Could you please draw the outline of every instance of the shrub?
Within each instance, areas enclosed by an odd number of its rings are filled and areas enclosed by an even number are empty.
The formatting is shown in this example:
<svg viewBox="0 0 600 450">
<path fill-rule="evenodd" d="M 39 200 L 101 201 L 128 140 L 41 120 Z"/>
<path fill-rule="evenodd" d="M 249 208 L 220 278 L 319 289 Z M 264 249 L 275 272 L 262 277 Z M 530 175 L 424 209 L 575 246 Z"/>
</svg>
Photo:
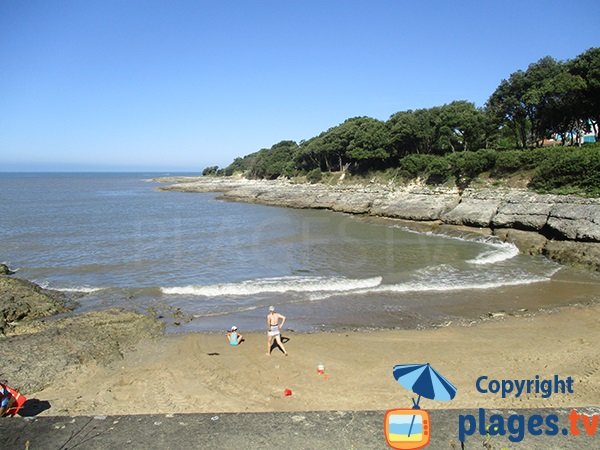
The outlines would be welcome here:
<svg viewBox="0 0 600 450">
<path fill-rule="evenodd" d="M 322 180 L 322 174 L 320 169 L 316 168 L 307 173 L 306 176 L 307 181 L 311 183 L 316 183 Z"/>
<path fill-rule="evenodd" d="M 459 171 L 459 175 L 468 179 L 471 179 L 476 177 L 483 172 L 493 169 L 496 159 L 496 152 L 491 150 L 480 150 L 475 152 L 461 152 L 462 157 L 459 161 L 458 167 Z"/>
<path fill-rule="evenodd" d="M 600 146 L 595 146 L 580 148 L 562 148 L 558 151 L 549 152 L 536 170 L 529 187 L 541 192 L 570 193 L 579 193 L 594 196 L 600 196 Z"/>
<path fill-rule="evenodd" d="M 217 175 L 218 169 L 219 169 L 218 166 L 210 166 L 203 169 L 202 174 L 204 176 L 213 176 Z"/>
<path fill-rule="evenodd" d="M 403 158 L 399 161 L 398 174 L 403 178 L 408 179 L 412 179 L 423 175 L 427 172 L 429 165 L 437 157 L 430 155 L 412 154 Z"/>
<path fill-rule="evenodd" d="M 495 165 L 493 169 L 494 174 L 503 174 L 512 173 L 517 171 L 523 168 L 524 164 L 523 151 L 517 150 L 509 150 L 507 151 L 501 151 L 497 153 Z"/>
<path fill-rule="evenodd" d="M 447 181 L 452 175 L 452 167 L 448 158 L 444 157 L 437 157 L 431 161 L 429 165 L 427 170 L 428 176 L 427 183 L 434 184 L 441 184 Z"/>
</svg>

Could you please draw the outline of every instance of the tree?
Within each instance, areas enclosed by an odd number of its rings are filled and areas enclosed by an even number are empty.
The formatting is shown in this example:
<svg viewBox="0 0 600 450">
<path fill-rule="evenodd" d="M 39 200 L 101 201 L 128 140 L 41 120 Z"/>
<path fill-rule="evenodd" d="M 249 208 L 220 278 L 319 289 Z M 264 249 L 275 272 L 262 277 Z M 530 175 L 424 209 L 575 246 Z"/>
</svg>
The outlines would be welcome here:
<svg viewBox="0 0 600 450">
<path fill-rule="evenodd" d="M 587 131 L 593 131 L 597 142 L 600 141 L 600 48 L 591 48 L 568 63 L 568 69 L 571 75 L 580 77 L 584 84 L 579 91 L 580 119 L 586 122 Z"/>
<path fill-rule="evenodd" d="M 204 168 L 204 170 L 202 172 L 202 176 L 213 176 L 217 175 L 218 170 L 219 170 L 218 166 L 211 166 Z"/>
<path fill-rule="evenodd" d="M 554 96 L 555 88 L 553 81 L 562 75 L 565 69 L 565 65 L 548 56 L 543 58 L 536 63 L 530 64 L 525 74 L 525 91 L 522 95 L 523 102 L 530 122 L 530 141 L 531 145 L 540 146 L 544 138 L 555 130 L 548 130 L 545 124 L 549 123 L 548 117 L 552 109 L 551 98 Z"/>
<path fill-rule="evenodd" d="M 294 163 L 295 155 L 298 150 L 298 146 L 295 141 L 287 140 L 275 144 L 269 149 L 262 149 L 259 151 L 251 165 L 249 172 L 251 177 L 273 179 L 283 176 L 293 176 L 296 170 Z"/>
<path fill-rule="evenodd" d="M 552 99 L 555 95 L 553 81 L 561 77 L 565 69 L 565 65 L 548 56 L 541 59 L 537 62 L 529 65 L 526 71 L 518 71 L 512 74 L 508 80 L 503 80 L 488 101 L 487 107 L 494 114 L 497 119 L 499 127 L 506 124 L 513 129 L 516 139 L 520 146 L 524 148 L 530 145 L 540 145 L 544 138 L 553 131 L 548 129 L 549 120 L 548 116 L 553 108 Z"/>
<path fill-rule="evenodd" d="M 473 103 L 462 100 L 453 102 L 440 108 L 439 133 L 439 147 L 443 150 L 449 147 L 452 152 L 459 150 L 467 150 L 483 145 L 485 141 L 484 116 L 483 112 L 475 107 Z"/>
<path fill-rule="evenodd" d="M 389 137 L 388 130 L 384 122 L 368 117 L 356 117 L 347 120 L 341 124 L 336 126 L 305 142 L 298 155 L 298 163 L 305 171 L 317 168 L 328 171 L 343 170 L 353 164 L 356 168 L 380 165 L 389 158 Z"/>
<path fill-rule="evenodd" d="M 369 168 L 380 165 L 390 157 L 389 146 L 390 139 L 387 127 L 384 122 L 368 117 L 357 117 L 359 118 L 350 119 L 342 124 L 343 131 L 349 140 L 346 150 L 346 156 L 356 164 L 357 168 L 363 165 Z"/>
<path fill-rule="evenodd" d="M 428 109 L 420 109 L 413 111 L 411 110 L 399 112 L 391 116 L 388 123 L 390 138 L 390 146 L 391 150 L 396 157 L 400 158 L 408 154 L 428 154 L 433 152 L 439 140 L 439 120 L 440 108 L 435 107 Z"/>
<path fill-rule="evenodd" d="M 411 110 L 398 112 L 391 116 L 387 123 L 390 137 L 390 145 L 394 155 L 399 159 L 409 154 L 415 153 L 419 153 L 419 139 L 417 135 L 417 119 L 415 113 Z"/>
<path fill-rule="evenodd" d="M 517 146 L 523 148 L 527 146 L 528 124 L 528 120 L 526 108 L 521 99 L 525 91 L 525 75 L 523 71 L 518 71 L 510 75 L 509 79 L 502 80 L 500 84 L 492 94 L 488 100 L 486 107 L 495 121 L 498 128 L 507 125 L 513 132 Z"/>
<path fill-rule="evenodd" d="M 555 135 L 560 135 L 563 140 L 563 144 L 567 144 L 567 137 L 571 136 L 572 138 L 578 135 L 588 121 L 582 117 L 582 106 L 581 108 L 582 91 L 585 87 L 585 82 L 580 76 L 574 75 L 566 70 L 563 70 L 544 81 L 540 89 L 544 100 L 540 105 L 538 123 L 539 133 L 547 137 Z"/>
<path fill-rule="evenodd" d="M 251 168 L 254 162 L 258 155 L 258 152 L 254 152 L 243 157 L 239 157 L 235 158 L 233 162 L 228 166 L 224 170 L 225 175 L 230 176 L 237 172 L 240 172 L 245 175 L 249 174 Z"/>
</svg>

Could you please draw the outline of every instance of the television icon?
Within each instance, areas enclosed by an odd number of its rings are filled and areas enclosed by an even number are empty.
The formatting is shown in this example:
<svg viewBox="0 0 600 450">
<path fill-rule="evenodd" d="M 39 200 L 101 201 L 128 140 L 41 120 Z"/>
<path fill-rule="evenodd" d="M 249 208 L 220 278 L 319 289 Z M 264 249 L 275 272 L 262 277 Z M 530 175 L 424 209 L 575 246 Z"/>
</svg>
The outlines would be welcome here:
<svg viewBox="0 0 600 450">
<path fill-rule="evenodd" d="M 391 409 L 386 412 L 384 419 L 384 431 L 387 443 L 392 449 L 407 450 L 419 449 L 426 447 L 430 442 L 430 419 L 429 414 L 426 410 L 418 409 Z"/>
</svg>

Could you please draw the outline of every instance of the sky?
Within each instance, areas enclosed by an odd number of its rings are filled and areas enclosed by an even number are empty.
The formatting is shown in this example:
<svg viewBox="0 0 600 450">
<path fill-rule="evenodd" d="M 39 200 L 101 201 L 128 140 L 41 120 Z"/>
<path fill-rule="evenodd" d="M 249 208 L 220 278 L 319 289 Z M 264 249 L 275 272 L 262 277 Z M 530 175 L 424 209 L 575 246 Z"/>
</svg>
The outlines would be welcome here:
<svg viewBox="0 0 600 450">
<path fill-rule="evenodd" d="M 205 166 L 226 166 L 234 159 L 285 140 L 304 141 L 351 117 L 368 116 L 385 121 L 397 111 L 441 105 L 456 100 L 468 100 L 482 107 L 503 78 L 548 55 L 560 60 L 571 59 L 591 47 L 600 46 L 600 3 L 596 0 L 546 1 L 432 0 L 237 0 L 142 0 L 67 1 L 63 0 L 0 0 L 0 171 L 130 171 L 143 170 L 200 172 Z"/>
</svg>

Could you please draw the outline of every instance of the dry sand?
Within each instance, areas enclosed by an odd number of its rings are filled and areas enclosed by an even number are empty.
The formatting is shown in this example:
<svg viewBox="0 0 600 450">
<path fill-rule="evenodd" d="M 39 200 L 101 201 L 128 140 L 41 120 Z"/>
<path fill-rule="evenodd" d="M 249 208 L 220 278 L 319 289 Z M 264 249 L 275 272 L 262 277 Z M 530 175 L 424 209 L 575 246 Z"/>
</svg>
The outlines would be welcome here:
<svg viewBox="0 0 600 450">
<path fill-rule="evenodd" d="M 266 339 L 265 334 L 249 334 L 239 347 L 229 347 L 224 335 L 199 333 L 167 336 L 141 345 L 122 360 L 108 367 L 89 365 L 65 375 L 64 381 L 29 397 L 50 401 L 52 407 L 43 414 L 50 415 L 215 412 L 297 411 L 304 410 L 369 410 L 411 406 L 410 393 L 396 383 L 392 375 L 392 367 L 396 364 L 428 362 L 459 388 L 454 401 L 444 403 L 423 399 L 421 405 L 427 409 L 475 407 L 499 408 L 580 406 L 600 406 L 600 305 L 563 308 L 556 312 L 528 317 L 510 317 L 484 322 L 468 327 L 453 326 L 438 329 L 306 334 L 286 332 L 288 357 L 275 349 L 270 357 L 265 355 Z M 573 376 L 574 394 L 556 394 L 547 399 L 532 395 L 502 399 L 499 395 L 478 393 L 475 388 L 475 380 L 483 374 L 496 379 L 516 379 L 551 378 L 556 374 L 563 378 Z M 319 362 L 325 365 L 325 375 L 318 375 L 316 369 Z M 283 396 L 285 388 L 293 391 L 291 396 Z"/>
</svg>

